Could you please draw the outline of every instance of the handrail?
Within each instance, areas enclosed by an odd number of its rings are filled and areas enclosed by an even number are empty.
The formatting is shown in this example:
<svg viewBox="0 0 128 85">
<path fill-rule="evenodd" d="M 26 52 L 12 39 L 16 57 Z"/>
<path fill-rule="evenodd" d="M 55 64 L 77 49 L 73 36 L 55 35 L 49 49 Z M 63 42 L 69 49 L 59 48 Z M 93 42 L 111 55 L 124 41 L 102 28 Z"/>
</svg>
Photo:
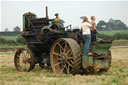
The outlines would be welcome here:
<svg viewBox="0 0 128 85">
<path fill-rule="evenodd" d="M 71 24 L 63 28 L 67 28 L 68 31 L 69 26 L 71 31 L 72 25 Z"/>
<path fill-rule="evenodd" d="M 35 28 L 28 17 L 25 16 L 31 25 L 32 27 L 36 32 L 37 34 L 37 30 L 35 30 Z"/>
</svg>

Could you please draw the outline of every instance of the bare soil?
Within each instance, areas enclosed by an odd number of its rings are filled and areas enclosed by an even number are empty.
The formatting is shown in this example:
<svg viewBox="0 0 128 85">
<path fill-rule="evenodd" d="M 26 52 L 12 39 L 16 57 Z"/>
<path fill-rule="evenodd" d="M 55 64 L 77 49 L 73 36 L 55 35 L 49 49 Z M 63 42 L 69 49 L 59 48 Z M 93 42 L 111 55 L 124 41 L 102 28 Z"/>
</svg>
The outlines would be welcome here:
<svg viewBox="0 0 128 85">
<path fill-rule="evenodd" d="M 0 52 L 6 52 L 11 51 L 15 51 L 19 48 L 0 48 Z"/>
</svg>

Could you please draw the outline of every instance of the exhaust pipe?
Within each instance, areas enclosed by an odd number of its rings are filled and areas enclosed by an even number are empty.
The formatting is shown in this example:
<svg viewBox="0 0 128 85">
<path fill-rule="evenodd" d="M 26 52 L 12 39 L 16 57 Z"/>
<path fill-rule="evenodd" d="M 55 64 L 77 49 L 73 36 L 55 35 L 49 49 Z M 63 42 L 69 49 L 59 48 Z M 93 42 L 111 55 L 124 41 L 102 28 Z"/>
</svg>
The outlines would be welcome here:
<svg viewBox="0 0 128 85">
<path fill-rule="evenodd" d="M 48 7 L 46 5 L 46 17 L 48 20 Z"/>
</svg>

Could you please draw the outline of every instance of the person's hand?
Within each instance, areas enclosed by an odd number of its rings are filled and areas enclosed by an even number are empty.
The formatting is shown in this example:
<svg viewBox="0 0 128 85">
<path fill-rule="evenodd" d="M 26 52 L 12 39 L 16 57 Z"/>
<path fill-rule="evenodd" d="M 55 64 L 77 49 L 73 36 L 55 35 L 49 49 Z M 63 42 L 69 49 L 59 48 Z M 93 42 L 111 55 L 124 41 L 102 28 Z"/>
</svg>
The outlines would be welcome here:
<svg viewBox="0 0 128 85">
<path fill-rule="evenodd" d="M 93 29 L 96 30 L 95 26 Z"/>
<path fill-rule="evenodd" d="M 89 23 L 90 23 L 88 19 L 87 21 Z"/>
</svg>

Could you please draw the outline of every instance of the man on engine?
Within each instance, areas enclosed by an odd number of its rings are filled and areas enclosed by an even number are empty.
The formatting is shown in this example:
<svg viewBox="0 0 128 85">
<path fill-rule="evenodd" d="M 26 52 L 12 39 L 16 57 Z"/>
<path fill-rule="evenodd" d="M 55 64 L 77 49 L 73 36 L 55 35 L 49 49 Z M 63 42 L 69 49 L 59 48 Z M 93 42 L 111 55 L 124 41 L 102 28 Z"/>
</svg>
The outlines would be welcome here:
<svg viewBox="0 0 128 85">
<path fill-rule="evenodd" d="M 57 13 L 54 15 L 56 16 L 53 21 L 54 24 L 57 25 L 58 28 L 60 28 L 64 27 L 63 23 L 65 22 L 58 17 L 60 15 Z"/>
</svg>

